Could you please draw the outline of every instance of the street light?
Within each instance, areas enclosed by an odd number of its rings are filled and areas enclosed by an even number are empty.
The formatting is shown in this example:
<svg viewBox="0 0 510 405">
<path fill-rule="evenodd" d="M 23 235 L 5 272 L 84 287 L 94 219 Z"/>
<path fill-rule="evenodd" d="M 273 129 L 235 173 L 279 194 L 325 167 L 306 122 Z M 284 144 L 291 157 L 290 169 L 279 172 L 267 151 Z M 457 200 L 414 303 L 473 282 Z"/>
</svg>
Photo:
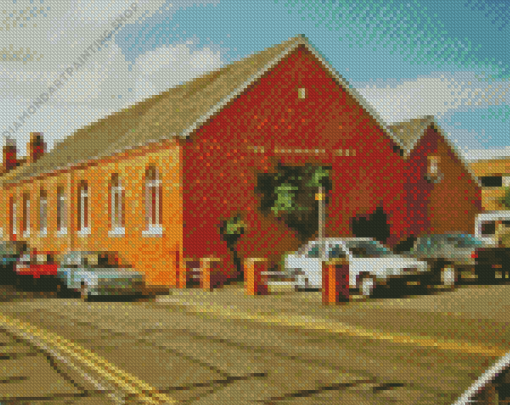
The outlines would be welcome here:
<svg viewBox="0 0 510 405">
<path fill-rule="evenodd" d="M 324 238 L 325 216 L 325 202 L 326 196 L 324 192 L 324 187 L 319 185 L 318 193 L 315 194 L 315 199 L 319 202 L 319 206 L 318 237 L 320 249 L 320 257 L 324 259 Z"/>
</svg>

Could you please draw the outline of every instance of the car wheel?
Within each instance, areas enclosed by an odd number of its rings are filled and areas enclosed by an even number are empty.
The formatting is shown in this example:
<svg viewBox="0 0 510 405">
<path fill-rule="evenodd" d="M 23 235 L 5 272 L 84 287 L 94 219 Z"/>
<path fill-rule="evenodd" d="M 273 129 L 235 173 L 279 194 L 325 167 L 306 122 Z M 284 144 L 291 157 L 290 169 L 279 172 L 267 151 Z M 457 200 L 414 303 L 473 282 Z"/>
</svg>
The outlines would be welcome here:
<svg viewBox="0 0 510 405">
<path fill-rule="evenodd" d="M 309 288 L 309 282 L 308 278 L 303 275 L 296 275 L 296 283 L 295 290 L 298 291 L 303 291 Z M 297 271 L 301 271 L 301 269 L 296 269 Z"/>
<path fill-rule="evenodd" d="M 365 298 L 369 298 L 369 297 L 373 296 L 376 286 L 376 282 L 373 276 L 363 276 L 359 281 L 358 289 L 359 293 L 359 295 Z"/>
<path fill-rule="evenodd" d="M 440 271 L 440 279 L 441 285 L 446 287 L 453 288 L 454 288 L 457 283 L 458 273 L 457 269 L 452 265 L 450 264 L 446 264 Z"/>
<path fill-rule="evenodd" d="M 86 302 L 90 300 L 90 295 L 88 289 L 88 287 L 86 283 L 82 283 L 81 285 L 80 292 L 80 299 L 84 302 Z"/>
</svg>

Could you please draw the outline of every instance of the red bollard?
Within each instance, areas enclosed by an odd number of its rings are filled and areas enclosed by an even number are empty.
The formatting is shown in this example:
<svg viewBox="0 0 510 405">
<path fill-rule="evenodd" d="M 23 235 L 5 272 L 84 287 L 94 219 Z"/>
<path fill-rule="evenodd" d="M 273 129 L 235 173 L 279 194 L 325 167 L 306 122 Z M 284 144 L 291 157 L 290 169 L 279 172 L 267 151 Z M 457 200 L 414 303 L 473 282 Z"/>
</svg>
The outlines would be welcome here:
<svg viewBox="0 0 510 405">
<path fill-rule="evenodd" d="M 244 269 L 245 285 L 245 291 L 246 295 L 268 295 L 268 285 L 263 281 L 267 278 L 260 274 L 267 271 L 268 263 L 268 259 L 262 258 L 250 258 L 245 261 Z"/>
<path fill-rule="evenodd" d="M 322 300 L 323 304 L 335 304 L 349 301 L 350 297 L 349 290 L 349 263 L 347 259 L 332 259 L 331 261 L 323 263 L 322 272 Z"/>
<path fill-rule="evenodd" d="M 214 287 L 217 287 L 220 281 L 219 266 L 221 259 L 217 258 L 204 258 L 200 260 L 200 269 L 201 273 L 200 278 L 200 286 L 202 290 L 212 291 Z"/>
</svg>

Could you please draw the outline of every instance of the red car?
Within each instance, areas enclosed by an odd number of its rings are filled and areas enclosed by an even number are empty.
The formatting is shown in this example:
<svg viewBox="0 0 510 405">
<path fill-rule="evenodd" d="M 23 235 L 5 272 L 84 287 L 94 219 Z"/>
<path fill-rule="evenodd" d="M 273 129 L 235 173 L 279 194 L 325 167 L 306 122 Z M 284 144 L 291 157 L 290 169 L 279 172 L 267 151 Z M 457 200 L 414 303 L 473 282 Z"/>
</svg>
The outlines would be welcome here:
<svg viewBox="0 0 510 405">
<path fill-rule="evenodd" d="M 58 263 L 56 259 L 57 252 L 49 252 L 33 251 L 29 253 L 23 254 L 16 266 L 17 285 L 21 286 L 34 285 L 38 284 L 39 279 L 47 281 L 56 279 Z"/>
</svg>

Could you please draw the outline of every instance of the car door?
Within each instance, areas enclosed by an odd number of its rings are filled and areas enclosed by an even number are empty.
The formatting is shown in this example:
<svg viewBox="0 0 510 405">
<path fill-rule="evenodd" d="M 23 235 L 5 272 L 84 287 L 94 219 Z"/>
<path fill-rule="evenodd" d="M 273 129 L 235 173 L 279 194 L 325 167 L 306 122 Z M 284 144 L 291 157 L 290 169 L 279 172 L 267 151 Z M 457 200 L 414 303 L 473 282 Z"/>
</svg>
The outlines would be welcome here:
<svg viewBox="0 0 510 405">
<path fill-rule="evenodd" d="M 369 251 L 365 245 L 361 244 L 354 244 L 348 248 L 351 257 L 350 262 L 350 284 L 352 287 L 356 287 L 360 274 L 366 273 L 379 278 L 384 273 L 385 263 L 379 258 L 370 257 Z"/>
<path fill-rule="evenodd" d="M 321 247 L 323 248 L 322 255 L 324 255 L 325 251 L 325 244 L 320 244 L 317 242 L 311 244 L 307 251 L 305 255 L 305 263 L 306 265 L 304 270 L 308 279 L 310 286 L 319 287 L 322 285 L 322 267 L 323 257 L 321 257 Z"/>
<path fill-rule="evenodd" d="M 57 271 L 57 275 L 64 283 L 66 287 L 71 289 L 75 288 L 74 283 L 73 274 L 77 269 L 76 260 L 77 262 L 77 254 L 73 252 L 74 253 L 69 253 L 63 256 L 61 263 Z"/>
</svg>

